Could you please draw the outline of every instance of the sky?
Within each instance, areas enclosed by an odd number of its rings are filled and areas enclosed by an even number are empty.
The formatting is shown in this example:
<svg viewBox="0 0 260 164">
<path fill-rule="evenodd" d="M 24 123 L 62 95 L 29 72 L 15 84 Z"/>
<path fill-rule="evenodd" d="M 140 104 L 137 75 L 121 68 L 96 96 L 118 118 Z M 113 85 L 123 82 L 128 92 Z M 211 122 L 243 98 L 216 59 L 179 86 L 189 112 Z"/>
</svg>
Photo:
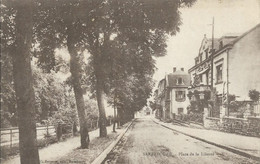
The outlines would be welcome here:
<svg viewBox="0 0 260 164">
<path fill-rule="evenodd" d="M 212 34 L 212 19 L 214 16 L 214 35 L 216 39 L 226 34 L 231 33 L 237 33 L 241 34 L 247 31 L 252 28 L 260 22 L 260 0 L 199 0 L 190 8 L 186 8 L 180 9 L 182 21 L 182 25 L 180 27 L 180 32 L 175 36 L 169 37 L 167 44 L 167 55 L 156 59 L 156 64 L 157 70 L 154 76 L 154 78 L 157 82 L 162 79 L 163 79 L 166 73 L 172 73 L 173 67 L 177 67 L 177 70 L 183 67 L 186 72 L 195 64 L 194 58 L 198 55 L 199 48 L 205 33 L 207 38 L 211 38 Z"/>
</svg>

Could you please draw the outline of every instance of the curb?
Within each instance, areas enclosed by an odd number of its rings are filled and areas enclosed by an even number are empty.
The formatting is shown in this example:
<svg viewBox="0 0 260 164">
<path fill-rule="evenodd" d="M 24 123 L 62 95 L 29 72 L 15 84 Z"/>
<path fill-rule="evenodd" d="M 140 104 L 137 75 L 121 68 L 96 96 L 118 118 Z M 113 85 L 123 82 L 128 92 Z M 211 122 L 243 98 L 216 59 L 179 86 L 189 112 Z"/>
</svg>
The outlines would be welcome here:
<svg viewBox="0 0 260 164">
<path fill-rule="evenodd" d="M 119 136 L 118 136 L 116 140 L 111 143 L 104 151 L 100 154 L 99 155 L 91 164 L 100 164 L 104 161 L 108 154 L 109 154 L 119 141 L 124 135 L 128 130 L 129 128 L 135 120 L 134 118 Z"/>
<path fill-rule="evenodd" d="M 201 141 L 207 143 L 221 148 L 229 151 L 242 156 L 258 161 L 260 161 L 260 157 L 253 155 L 247 153 L 233 148 L 226 146 L 215 143 L 201 138 L 185 133 L 167 126 L 168 125 L 164 125 L 152 119 L 153 122 L 173 131 L 183 134 L 190 137 Z"/>
</svg>

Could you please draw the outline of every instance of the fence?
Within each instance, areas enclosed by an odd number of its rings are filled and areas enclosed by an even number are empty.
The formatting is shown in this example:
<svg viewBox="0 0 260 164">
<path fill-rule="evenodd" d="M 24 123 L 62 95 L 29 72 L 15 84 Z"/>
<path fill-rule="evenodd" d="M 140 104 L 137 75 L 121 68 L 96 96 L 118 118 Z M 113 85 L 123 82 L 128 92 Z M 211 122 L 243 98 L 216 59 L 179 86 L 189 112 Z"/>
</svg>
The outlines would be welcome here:
<svg viewBox="0 0 260 164">
<path fill-rule="evenodd" d="M 254 104 L 254 113 L 256 116 L 260 116 L 260 102 L 256 102 L 258 103 Z"/>
<path fill-rule="evenodd" d="M 13 145 L 14 144 L 19 143 L 19 131 L 18 127 L 13 127 L 11 128 L 4 128 L 0 129 L 1 136 L 1 140 L 0 145 L 3 146 L 10 145 L 11 148 Z M 46 136 L 52 135 L 51 136 L 57 135 L 56 134 L 56 130 L 55 126 L 51 125 L 52 126 L 39 126 L 35 129 L 37 129 L 37 140 L 42 139 Z M 99 119 L 94 119 L 96 120 L 89 120 L 88 125 L 89 131 L 91 131 L 96 129 L 99 127 L 98 120 Z M 107 126 L 111 125 L 112 124 L 112 120 L 113 119 L 109 118 L 107 120 Z M 73 129 L 72 126 L 74 125 L 66 125 L 69 126 L 72 128 L 67 133 L 73 133 L 72 130 Z M 63 130 L 62 130 L 63 131 L 62 133 L 66 132 Z M 78 128 L 79 130 L 79 127 Z"/>
<path fill-rule="evenodd" d="M 13 127 L 11 128 L 3 128 L 0 130 L 1 136 L 1 143 L 0 141 L 1 146 L 11 145 L 10 146 L 11 148 L 13 144 L 19 143 L 19 131 L 18 127 Z M 37 139 L 41 139 L 45 137 L 45 135 L 55 135 L 55 127 L 53 126 L 40 126 L 38 127 L 37 128 Z"/>
</svg>

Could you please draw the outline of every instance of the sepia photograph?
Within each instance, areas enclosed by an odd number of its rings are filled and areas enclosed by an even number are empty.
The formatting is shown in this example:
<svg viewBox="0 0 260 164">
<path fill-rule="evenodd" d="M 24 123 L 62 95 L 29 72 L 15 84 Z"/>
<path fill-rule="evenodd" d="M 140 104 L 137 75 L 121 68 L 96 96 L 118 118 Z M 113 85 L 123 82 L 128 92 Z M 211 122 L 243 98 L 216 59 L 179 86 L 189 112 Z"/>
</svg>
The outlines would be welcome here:
<svg viewBox="0 0 260 164">
<path fill-rule="evenodd" d="M 0 0 L 1 13 L 0 18 L 1 45 L 0 72 L 1 77 L 0 140 L 0 164 L 7 164 L 260 164 L 260 0 Z"/>
</svg>

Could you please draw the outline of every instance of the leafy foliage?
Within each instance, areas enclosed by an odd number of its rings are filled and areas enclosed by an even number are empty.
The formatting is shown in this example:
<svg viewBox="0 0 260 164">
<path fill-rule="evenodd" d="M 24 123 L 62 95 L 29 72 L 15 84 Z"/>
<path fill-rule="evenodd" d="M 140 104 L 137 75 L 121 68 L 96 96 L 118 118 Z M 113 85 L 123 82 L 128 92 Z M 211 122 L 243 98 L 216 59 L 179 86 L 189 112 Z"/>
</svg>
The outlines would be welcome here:
<svg viewBox="0 0 260 164">
<path fill-rule="evenodd" d="M 8 53 L 2 53 L 1 60 L 1 127 L 15 126 L 17 125 L 17 121 L 16 103 L 14 103 L 16 100 L 16 98 L 13 83 L 14 85 L 13 81 L 12 66 L 11 57 L 6 54 Z"/>
<path fill-rule="evenodd" d="M 260 92 L 254 89 L 255 90 L 250 90 L 249 92 L 249 96 L 251 100 L 255 102 L 259 101 L 260 93 Z"/>
<path fill-rule="evenodd" d="M 101 81 L 101 89 L 105 91 L 108 95 L 115 95 L 118 103 L 122 109 L 133 111 L 141 109 L 147 102 L 147 98 L 150 96 L 153 84 L 152 77 L 155 67 L 155 61 L 152 56 L 160 57 L 166 55 L 166 41 L 168 35 L 175 35 L 179 30 L 181 23 L 179 8 L 192 5 L 194 0 L 157 1 L 153 0 L 128 0 L 124 1 L 116 0 L 111 0 L 107 1 L 103 0 L 90 1 L 82 0 L 69 1 L 57 0 L 38 0 L 34 2 L 36 7 L 34 17 L 34 46 L 33 53 L 37 59 L 37 65 L 44 69 L 46 72 L 51 73 L 51 69 L 59 69 L 58 65 L 63 62 L 58 60 L 54 56 L 56 48 L 66 47 L 70 50 L 70 45 L 73 45 L 75 52 L 80 56 L 87 49 L 91 55 L 89 59 L 90 73 L 89 77 L 94 95 L 96 94 L 97 80 Z M 37 102 L 38 110 L 40 110 L 39 106 L 43 106 L 50 111 L 54 111 L 59 110 L 62 106 L 62 99 L 59 91 L 61 87 L 53 81 L 52 77 L 48 80 L 39 77 L 40 81 L 35 83 L 43 87 L 36 91 Z M 8 36 L 5 36 L 5 45 L 11 45 L 12 41 L 7 40 L 15 36 L 15 31 L 12 31 L 13 22 L 11 14 L 15 15 L 15 11 L 9 10 L 8 11 L 6 24 L 10 27 L 5 29 L 9 29 Z M 50 91 L 57 91 L 57 95 L 51 95 Z M 80 69 L 82 73 L 85 69 Z M 85 81 L 81 79 L 81 84 Z M 46 98 L 51 96 L 51 100 Z M 36 73 L 36 76 L 40 75 Z"/>
<path fill-rule="evenodd" d="M 124 1 L 112 0 L 103 2 L 98 9 L 94 10 L 92 20 L 85 32 L 87 48 L 92 56 L 89 58 L 90 72 L 90 78 L 93 93 L 96 94 L 96 88 L 103 90 L 110 96 L 110 103 L 116 106 L 127 113 L 139 110 L 147 103 L 146 99 L 150 96 L 153 83 L 151 78 L 155 68 L 155 62 L 152 56 L 160 57 L 166 55 L 166 42 L 167 36 L 176 34 L 179 30 L 179 26 L 181 23 L 178 8 L 183 4 L 192 3 L 192 1 L 156 1 L 128 0 Z M 98 81 L 102 81 L 100 86 L 96 86 Z"/>
</svg>

